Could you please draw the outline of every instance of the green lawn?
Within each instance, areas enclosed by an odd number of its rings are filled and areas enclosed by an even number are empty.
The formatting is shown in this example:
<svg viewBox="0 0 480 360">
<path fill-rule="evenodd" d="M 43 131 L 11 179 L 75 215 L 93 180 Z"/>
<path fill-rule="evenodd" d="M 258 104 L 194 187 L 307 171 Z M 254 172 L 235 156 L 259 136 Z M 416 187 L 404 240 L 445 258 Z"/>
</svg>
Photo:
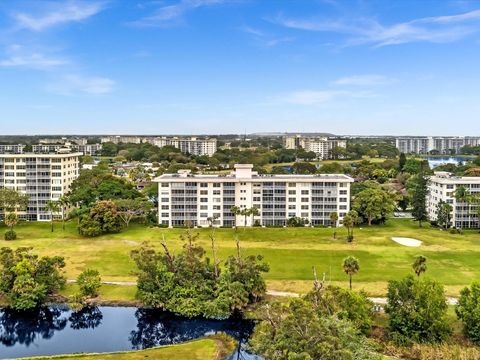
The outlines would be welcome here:
<svg viewBox="0 0 480 360">
<path fill-rule="evenodd" d="M 355 228 L 355 241 L 350 244 L 345 241 L 345 229 L 338 229 L 338 240 L 332 240 L 332 229 L 324 228 L 255 228 L 239 229 L 237 233 L 232 229 L 216 229 L 216 235 L 219 256 L 224 259 L 235 251 L 234 236 L 238 236 L 241 241 L 243 254 L 262 254 L 270 265 L 271 269 L 266 278 L 270 289 L 303 292 L 308 290 L 312 283 L 312 266 L 316 266 L 318 274 L 326 273 L 326 280 L 346 287 L 347 279 L 341 268 L 342 259 L 348 255 L 359 257 L 361 268 L 360 273 L 354 276 L 354 287 L 364 289 L 372 295 L 384 295 L 387 281 L 411 273 L 411 264 L 414 256 L 422 254 L 428 257 L 428 268 L 427 275 L 435 278 L 445 284 L 450 295 L 457 295 L 462 287 L 480 279 L 480 232 L 471 230 L 462 235 L 455 235 L 435 229 L 419 228 L 417 224 L 409 220 L 395 219 L 382 226 Z M 40 254 L 65 256 L 67 264 L 66 271 L 68 279 L 73 279 L 86 267 L 98 269 L 104 280 L 117 281 L 135 281 L 134 266 L 128 254 L 144 241 L 149 241 L 158 249 L 163 235 L 173 251 L 178 251 L 183 244 L 179 237 L 183 229 L 146 228 L 136 223 L 123 232 L 95 238 L 82 238 L 77 234 L 75 222 L 69 222 L 65 231 L 61 231 L 61 224 L 55 224 L 55 231 L 51 233 L 49 223 L 21 223 L 16 228 L 18 240 L 9 242 L 0 240 L 0 246 L 32 246 Z M 103 286 L 101 297 L 110 300 L 132 299 L 135 291 L 134 287 Z M 423 241 L 421 248 L 410 248 L 399 245 L 390 240 L 391 236 L 412 237 Z M 209 229 L 198 229 L 200 243 L 210 252 Z M 0 227 L 0 234 L 6 230 Z"/>
<path fill-rule="evenodd" d="M 43 360 L 50 359 L 59 360 L 70 359 L 93 360 L 109 359 L 122 360 L 132 360 L 149 359 L 168 360 L 172 359 L 181 360 L 221 360 L 233 350 L 231 344 L 227 344 L 223 339 L 217 338 L 206 338 L 198 340 L 180 344 L 139 351 L 95 354 L 55 356 L 49 357 L 37 357 L 28 359 Z"/>
</svg>

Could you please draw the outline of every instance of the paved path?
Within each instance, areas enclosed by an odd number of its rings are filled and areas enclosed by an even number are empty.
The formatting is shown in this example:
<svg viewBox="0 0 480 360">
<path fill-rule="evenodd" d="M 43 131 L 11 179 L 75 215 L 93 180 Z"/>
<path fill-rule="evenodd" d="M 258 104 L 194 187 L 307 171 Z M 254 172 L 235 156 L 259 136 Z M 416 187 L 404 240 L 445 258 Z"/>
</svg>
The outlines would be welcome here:
<svg viewBox="0 0 480 360">
<path fill-rule="evenodd" d="M 300 294 L 292 292 L 281 291 L 273 290 L 267 290 L 266 294 L 271 296 L 286 297 L 299 297 Z M 135 286 L 137 282 L 107 281 L 102 281 L 102 284 L 112 285 L 127 286 Z M 369 299 L 376 304 L 383 305 L 387 304 L 387 298 L 383 297 L 370 297 Z M 458 299 L 453 297 L 447 297 L 447 301 L 448 305 L 458 305 Z M 67 280 L 67 283 L 76 283 L 76 280 L 70 280 Z"/>
</svg>

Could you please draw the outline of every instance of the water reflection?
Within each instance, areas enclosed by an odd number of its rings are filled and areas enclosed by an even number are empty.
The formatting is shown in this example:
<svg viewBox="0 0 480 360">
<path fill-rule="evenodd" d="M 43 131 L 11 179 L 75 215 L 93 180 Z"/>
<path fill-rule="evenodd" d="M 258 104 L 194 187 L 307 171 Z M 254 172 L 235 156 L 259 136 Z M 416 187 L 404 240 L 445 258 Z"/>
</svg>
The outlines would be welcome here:
<svg viewBox="0 0 480 360">
<path fill-rule="evenodd" d="M 90 306 L 77 311 L 71 313 L 70 317 L 68 319 L 70 323 L 70 327 L 77 330 L 80 329 L 93 329 L 97 327 L 101 324 L 103 317 L 102 313 L 98 307 Z"/>
<path fill-rule="evenodd" d="M 10 358 L 40 356 L 75 353 L 125 351 L 178 343 L 217 333 L 226 333 L 244 343 L 252 332 L 254 323 L 238 317 L 226 320 L 189 319 L 176 316 L 159 310 L 139 309 L 132 307 L 88 307 L 78 311 L 72 311 L 66 307 L 47 307 L 28 312 L 21 312 L 5 309 L 0 309 L 0 358 Z M 246 358 L 242 348 L 240 359 Z"/>
<path fill-rule="evenodd" d="M 9 309 L 6 309 L 0 312 L 0 343 L 9 347 L 19 344 L 28 346 L 34 342 L 39 336 L 43 339 L 51 339 L 54 335 L 56 331 L 61 331 L 66 327 L 68 320 L 63 314 L 66 309 L 58 308 L 45 308 L 47 307 L 25 312 L 21 312 Z"/>
</svg>

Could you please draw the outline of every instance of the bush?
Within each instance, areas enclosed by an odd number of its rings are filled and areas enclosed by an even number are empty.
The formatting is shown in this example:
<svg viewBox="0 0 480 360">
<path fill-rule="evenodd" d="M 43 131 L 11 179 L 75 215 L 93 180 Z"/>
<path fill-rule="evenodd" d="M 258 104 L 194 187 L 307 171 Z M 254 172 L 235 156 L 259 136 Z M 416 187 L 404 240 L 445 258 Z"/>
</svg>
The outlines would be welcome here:
<svg viewBox="0 0 480 360">
<path fill-rule="evenodd" d="M 462 229 L 456 228 L 452 228 L 449 230 L 450 234 L 463 234 L 463 233 Z"/>
<path fill-rule="evenodd" d="M 5 232 L 4 239 L 7 240 L 16 240 L 17 236 L 15 231 L 11 230 L 7 230 L 9 231 Z"/>
<path fill-rule="evenodd" d="M 443 286 L 433 280 L 427 279 L 416 279 L 410 275 L 401 280 L 395 281 L 389 281 L 387 298 L 389 302 L 384 309 L 389 316 L 389 324 L 390 336 L 397 344 L 408 345 L 412 342 L 419 342 L 436 343 L 443 342 L 451 333 L 451 328 L 447 316 L 447 304 Z"/>
<path fill-rule="evenodd" d="M 93 208 L 89 211 L 88 215 L 82 216 L 78 229 L 79 233 L 84 236 L 92 237 L 101 235 L 103 234 L 119 232 L 122 228 L 122 223 L 117 207 L 113 201 L 107 201 L 98 201 Z"/>
<path fill-rule="evenodd" d="M 96 270 L 90 269 L 86 269 L 79 275 L 77 279 L 77 283 L 79 287 L 81 295 L 87 297 L 93 297 L 98 296 L 98 291 L 101 286 L 101 278 L 99 272 Z"/>
<path fill-rule="evenodd" d="M 477 344 L 480 344 L 480 283 L 474 282 L 469 289 L 469 287 L 464 288 L 461 293 L 458 303 L 455 309 L 458 318 L 464 322 L 464 333 L 468 338 Z"/>
</svg>

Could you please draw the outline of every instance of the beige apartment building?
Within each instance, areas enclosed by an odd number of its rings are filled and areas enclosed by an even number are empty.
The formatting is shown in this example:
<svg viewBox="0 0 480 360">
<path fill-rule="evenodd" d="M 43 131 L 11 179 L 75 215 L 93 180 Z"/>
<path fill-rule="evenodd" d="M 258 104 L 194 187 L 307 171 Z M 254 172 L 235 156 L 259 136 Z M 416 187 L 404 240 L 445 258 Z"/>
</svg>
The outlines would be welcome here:
<svg viewBox="0 0 480 360">
<path fill-rule="evenodd" d="M 24 153 L 20 154 L 0 154 L 0 188 L 7 188 L 14 189 L 29 196 L 29 203 L 26 210 L 18 213 L 19 218 L 29 221 L 47 221 L 51 219 L 51 215 L 45 208 L 46 203 L 50 200 L 56 201 L 68 192 L 72 183 L 79 175 L 79 157 L 82 153 L 61 153 L 51 154 Z M 62 216 L 59 214 L 54 214 L 55 219 Z M 0 212 L 0 218 L 3 218 L 4 214 Z"/>
<path fill-rule="evenodd" d="M 252 164 L 236 164 L 233 172 L 228 175 L 195 175 L 186 170 L 181 170 L 176 174 L 165 174 L 155 179 L 159 186 L 159 224 L 171 226 L 182 226 L 188 221 L 194 226 L 207 227 L 214 218 L 214 226 L 253 226 L 257 221 L 260 226 L 285 226 L 289 218 L 296 217 L 308 220 L 309 224 L 331 226 L 330 213 L 337 212 L 339 216 L 339 225 L 350 208 L 350 184 L 354 181 L 351 177 L 341 174 L 295 175 L 261 175 L 254 171 Z M 234 206 L 245 209 L 256 207 L 260 214 L 255 217 L 234 216 L 230 210 Z"/>
</svg>

